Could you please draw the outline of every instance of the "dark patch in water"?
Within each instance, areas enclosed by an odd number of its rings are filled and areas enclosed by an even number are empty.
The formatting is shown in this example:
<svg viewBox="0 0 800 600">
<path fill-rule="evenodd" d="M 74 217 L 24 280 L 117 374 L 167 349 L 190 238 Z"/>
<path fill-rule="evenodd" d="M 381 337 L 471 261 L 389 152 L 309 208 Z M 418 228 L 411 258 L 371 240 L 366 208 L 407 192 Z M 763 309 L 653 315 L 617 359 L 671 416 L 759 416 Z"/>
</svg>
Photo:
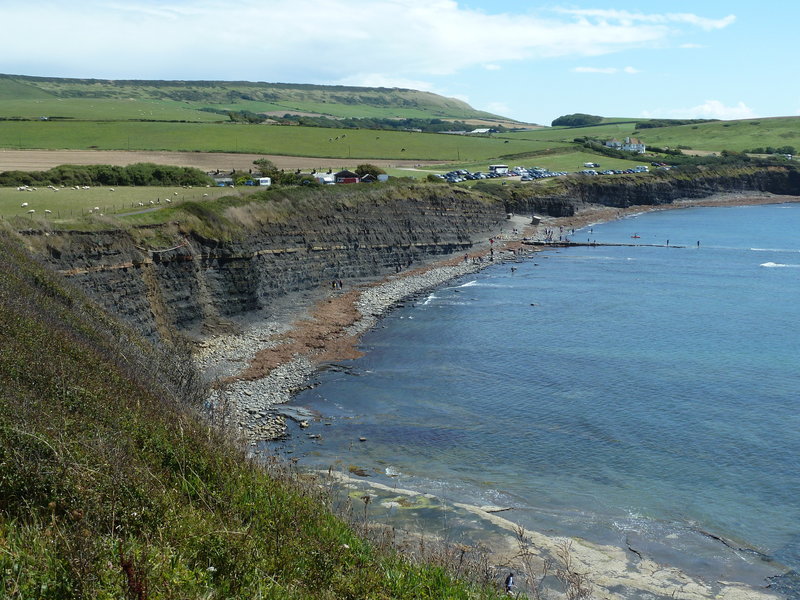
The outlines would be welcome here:
<svg viewBox="0 0 800 600">
<path fill-rule="evenodd" d="M 785 596 L 787 600 L 800 600 L 800 574 L 795 571 L 790 571 L 789 573 L 769 578 L 769 589 Z"/>
</svg>

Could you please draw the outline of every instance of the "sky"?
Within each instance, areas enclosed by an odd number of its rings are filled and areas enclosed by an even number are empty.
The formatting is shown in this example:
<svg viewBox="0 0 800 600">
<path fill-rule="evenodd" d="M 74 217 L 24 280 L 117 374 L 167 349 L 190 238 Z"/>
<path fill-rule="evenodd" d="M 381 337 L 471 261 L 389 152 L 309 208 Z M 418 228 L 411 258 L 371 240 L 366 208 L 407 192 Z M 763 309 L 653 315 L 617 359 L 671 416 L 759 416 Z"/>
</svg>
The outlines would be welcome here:
<svg viewBox="0 0 800 600">
<path fill-rule="evenodd" d="M 113 79 L 232 80 L 414 88 L 458 98 L 479 109 L 530 123 L 548 124 L 560 115 L 582 112 L 610 117 L 693 118 L 737 119 L 800 115 L 800 71 L 797 46 L 800 3 L 795 0 L 670 0 L 666 2 L 597 1 L 451 0 L 205 0 L 85 0 L 59 1 L 1 0 L 3 33 L 0 37 L 0 74 Z"/>
</svg>

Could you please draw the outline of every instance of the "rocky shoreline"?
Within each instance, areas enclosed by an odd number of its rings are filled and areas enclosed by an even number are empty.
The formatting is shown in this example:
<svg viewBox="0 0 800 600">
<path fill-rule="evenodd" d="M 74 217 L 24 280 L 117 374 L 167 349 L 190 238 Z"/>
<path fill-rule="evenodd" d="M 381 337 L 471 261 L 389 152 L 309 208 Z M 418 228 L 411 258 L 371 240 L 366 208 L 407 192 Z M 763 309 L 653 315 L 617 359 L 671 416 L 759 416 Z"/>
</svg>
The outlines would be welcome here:
<svg viewBox="0 0 800 600">
<path fill-rule="evenodd" d="M 520 247 L 522 237 L 535 233 L 525 227 L 531 222 L 527 216 L 511 219 L 506 231 L 490 239 L 476 241 L 474 252 L 387 277 L 380 281 L 355 284 L 347 290 L 337 288 L 305 298 L 297 298 L 293 308 L 280 310 L 277 317 L 252 318 L 235 326 L 236 333 L 218 335 L 200 342 L 196 356 L 197 367 L 216 385 L 206 405 L 212 420 L 224 419 L 249 445 L 256 445 L 258 441 L 280 438 L 286 431 L 285 417 L 275 409 L 290 400 L 298 392 L 309 387 L 311 378 L 320 364 L 361 356 L 355 347 L 361 335 L 376 325 L 381 316 L 405 299 L 440 286 L 448 281 L 516 257 L 518 252 L 534 252 Z"/>
<path fill-rule="evenodd" d="M 376 326 L 380 317 L 406 299 L 442 285 L 451 280 L 505 260 L 517 260 L 520 252 L 529 253 L 538 251 L 522 245 L 523 237 L 528 241 L 544 239 L 544 229 L 574 229 L 643 212 L 699 206 L 729 206 L 800 201 L 799 197 L 786 197 L 763 194 L 724 194 L 700 200 L 685 201 L 663 206 L 637 206 L 624 209 L 586 206 L 571 217 L 542 219 L 537 227 L 528 227 L 529 218 L 518 218 L 508 224 L 506 231 L 496 238 L 477 241 L 465 261 L 462 255 L 385 278 L 380 281 L 345 284 L 344 289 L 321 290 L 315 295 L 290 300 L 285 308 L 266 318 L 241 324 L 241 332 L 206 340 L 198 353 L 198 364 L 210 375 L 222 382 L 209 401 L 210 412 L 225 413 L 244 441 L 255 447 L 260 440 L 275 439 L 285 435 L 286 427 L 284 412 L 301 423 L 307 417 L 301 412 L 281 411 L 281 405 L 287 402 L 299 391 L 308 387 L 321 364 L 358 357 L 357 343 L 361 335 Z M 758 590 L 736 582 L 701 582 L 668 565 L 657 565 L 645 557 L 636 558 L 635 550 L 594 544 L 577 538 L 567 539 L 526 531 L 540 558 L 569 544 L 575 567 L 592 574 L 594 584 L 604 597 L 619 598 L 628 595 L 617 592 L 622 590 L 654 597 L 667 597 L 677 589 L 687 599 L 724 598 L 728 600 L 769 600 L 778 597 L 768 590 Z M 491 557 L 495 563 L 514 567 L 516 524 L 484 507 L 457 505 L 455 509 L 461 510 L 506 532 L 507 536 L 498 538 Z M 354 489 L 368 486 L 367 494 L 380 496 L 380 490 L 369 488 L 370 482 L 347 478 L 345 485 Z"/>
<path fill-rule="evenodd" d="M 321 364 L 360 357 L 356 347 L 361 335 L 376 325 L 381 316 L 403 300 L 439 286 L 449 281 L 505 260 L 515 260 L 519 254 L 539 251 L 523 245 L 521 241 L 541 241 L 545 238 L 544 230 L 562 227 L 567 230 L 621 218 L 628 215 L 657 210 L 669 210 L 698 206 L 731 206 L 800 201 L 799 197 L 757 193 L 731 193 L 655 206 L 635 206 L 624 209 L 587 205 L 570 217 L 543 217 L 538 225 L 531 225 L 529 217 L 517 216 L 509 220 L 497 236 L 474 241 L 473 252 L 437 261 L 375 281 L 347 283 L 342 287 L 285 299 L 273 314 L 253 316 L 233 325 L 234 332 L 210 337 L 199 343 L 196 359 L 197 365 L 210 381 L 217 382 L 206 406 L 211 417 L 232 425 L 239 436 L 249 444 L 281 437 L 286 431 L 285 417 L 276 411 L 276 407 L 286 403 L 298 392 L 309 387 L 312 377 Z"/>
</svg>

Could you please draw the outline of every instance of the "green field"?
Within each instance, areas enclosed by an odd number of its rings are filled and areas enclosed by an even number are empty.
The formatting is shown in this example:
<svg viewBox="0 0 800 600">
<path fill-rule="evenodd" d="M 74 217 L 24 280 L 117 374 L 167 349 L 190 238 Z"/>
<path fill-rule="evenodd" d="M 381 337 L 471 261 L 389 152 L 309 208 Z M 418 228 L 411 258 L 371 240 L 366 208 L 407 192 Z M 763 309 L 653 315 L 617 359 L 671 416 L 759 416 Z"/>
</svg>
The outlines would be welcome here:
<svg viewBox="0 0 800 600">
<path fill-rule="evenodd" d="M 0 99 L 0 116 L 7 118 L 36 119 L 44 117 L 51 119 L 67 119 L 95 121 L 118 120 L 142 120 L 203 122 L 228 121 L 226 116 L 198 110 L 178 101 L 168 100 L 144 100 L 134 99 L 122 100 L 110 99 L 42 98 L 40 99 Z"/>
<path fill-rule="evenodd" d="M 740 151 L 765 146 L 780 147 L 788 145 L 800 148 L 800 117 L 778 117 L 771 118 L 713 122 L 643 129 L 639 130 L 635 129 L 636 121 L 619 122 L 587 127 L 565 128 L 561 127 L 506 134 L 503 136 L 515 140 L 570 142 L 579 137 L 594 137 L 602 140 L 614 138 L 621 139 L 628 136 L 638 138 L 646 144 L 661 147 L 686 147 L 691 149 L 718 152 L 725 150 Z"/>
<path fill-rule="evenodd" d="M 0 121 L 0 147 L 12 149 L 73 149 L 237 152 L 349 159 L 393 159 L 459 161 L 483 160 L 505 155 L 541 150 L 552 146 L 551 142 L 437 134 L 409 132 L 337 129 L 290 126 L 200 123 L 86 122 Z"/>
<path fill-rule="evenodd" d="M 65 187 L 55 191 L 46 187 L 31 192 L 19 191 L 15 188 L 0 188 L 0 218 L 5 220 L 14 219 L 31 224 L 44 220 L 52 224 L 62 225 L 77 220 L 108 215 L 117 217 L 146 210 L 165 212 L 183 202 L 215 199 L 225 196 L 251 194 L 259 188 L 246 186 L 234 188 L 211 187 L 207 188 L 155 187 L 117 187 L 112 192 L 110 187 L 93 187 L 87 190 Z M 122 218 L 136 221 L 135 215 Z M 32 215 L 28 210 L 36 210 Z M 45 210 L 52 211 L 48 215 Z"/>
</svg>

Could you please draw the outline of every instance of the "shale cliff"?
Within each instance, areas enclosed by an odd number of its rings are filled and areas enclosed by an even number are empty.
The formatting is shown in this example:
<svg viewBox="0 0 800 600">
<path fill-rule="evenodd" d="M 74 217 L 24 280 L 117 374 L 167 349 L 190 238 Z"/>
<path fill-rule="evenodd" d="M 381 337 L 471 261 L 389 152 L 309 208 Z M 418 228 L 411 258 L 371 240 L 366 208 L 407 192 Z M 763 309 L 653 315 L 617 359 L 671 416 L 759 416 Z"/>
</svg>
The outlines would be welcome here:
<svg viewBox="0 0 800 600">
<path fill-rule="evenodd" d="M 215 327 L 230 317 L 261 309 L 288 293 L 328 286 L 335 280 L 350 280 L 392 274 L 433 257 L 468 251 L 474 243 L 497 233 L 508 212 L 568 217 L 589 204 L 616 207 L 666 204 L 682 198 L 703 198 L 719 192 L 767 192 L 800 196 L 800 173 L 794 168 L 697 168 L 639 175 L 563 178 L 542 184 L 478 185 L 474 191 L 440 184 L 409 184 L 272 191 L 244 199 L 183 204 L 172 222 L 156 226 L 85 231 L 25 231 L 28 248 L 85 289 L 111 311 L 125 318 L 148 337 L 170 337 L 174 332 Z"/>
<path fill-rule="evenodd" d="M 215 325 L 229 317 L 262 308 L 275 299 L 292 292 L 331 285 L 332 281 L 378 276 L 397 272 L 431 257 L 468 250 L 478 238 L 486 239 L 506 219 L 503 203 L 468 191 L 439 186 L 380 187 L 348 193 L 323 190 L 306 193 L 300 198 L 269 198 L 212 212 L 200 204 L 186 207 L 194 217 L 185 222 L 145 228 L 78 232 L 66 231 L 26 232 L 27 245 L 53 267 L 75 281 L 110 310 L 126 319 L 149 337 L 169 336 L 172 331 Z"/>
<path fill-rule="evenodd" d="M 800 195 L 800 172 L 794 167 L 771 167 L 767 168 L 745 167 L 685 167 L 676 171 L 656 171 L 646 174 L 603 176 L 583 176 L 566 179 L 553 186 L 540 186 L 527 193 L 519 189 L 499 189 L 509 212 L 534 212 L 556 216 L 571 216 L 581 204 L 595 204 L 620 208 L 641 205 L 645 206 L 668 204 L 680 199 L 700 199 L 719 193 L 752 192 L 766 192 L 783 195 Z"/>
</svg>

